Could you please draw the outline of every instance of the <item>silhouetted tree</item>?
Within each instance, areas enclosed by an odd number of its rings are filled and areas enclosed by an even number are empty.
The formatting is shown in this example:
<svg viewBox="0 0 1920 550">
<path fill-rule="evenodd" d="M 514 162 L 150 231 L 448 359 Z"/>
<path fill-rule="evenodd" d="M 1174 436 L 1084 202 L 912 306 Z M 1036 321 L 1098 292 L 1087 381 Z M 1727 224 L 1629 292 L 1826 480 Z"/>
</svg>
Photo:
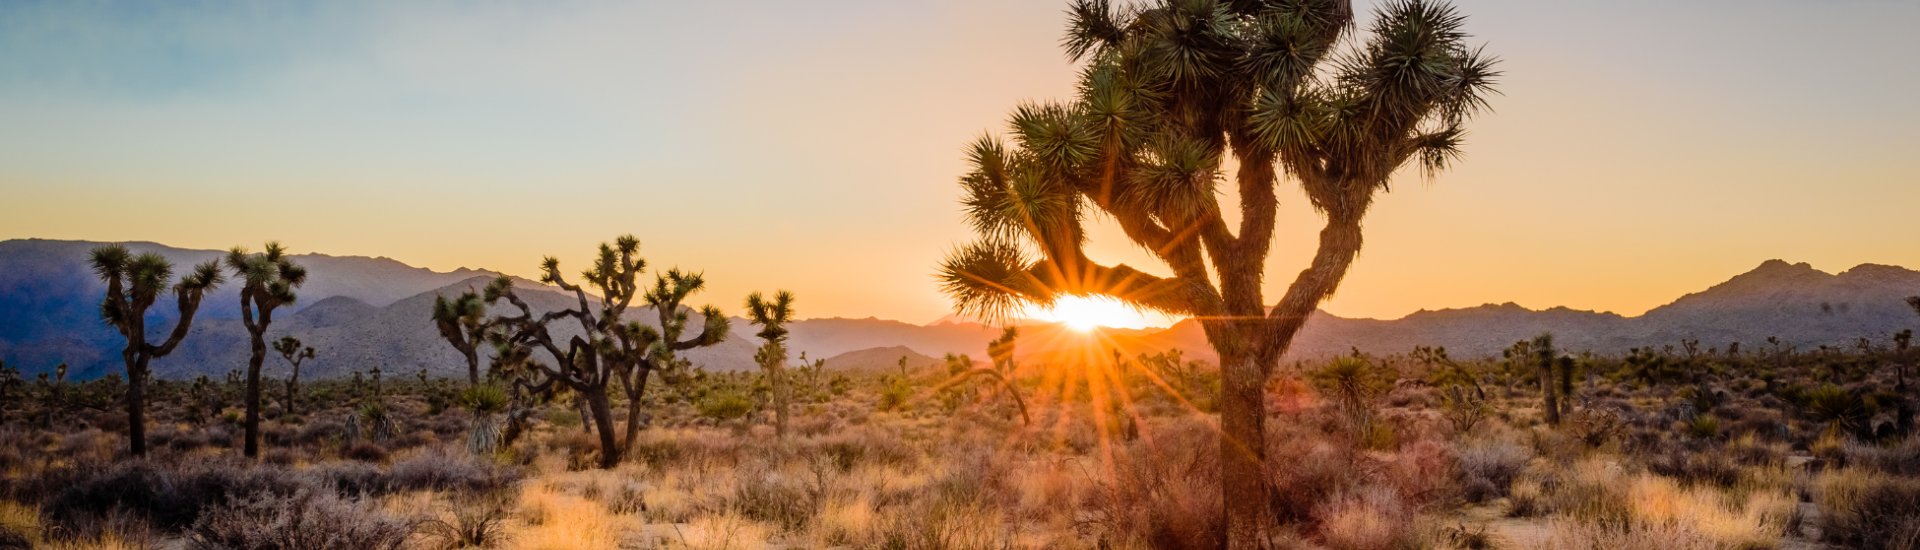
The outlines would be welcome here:
<svg viewBox="0 0 1920 550">
<path fill-rule="evenodd" d="M 95 274 L 108 285 L 101 309 L 102 319 L 118 331 L 126 341 L 122 354 L 128 380 L 126 402 L 129 420 L 129 443 L 133 456 L 144 456 L 146 451 L 144 415 L 145 391 L 151 360 L 170 354 L 186 336 L 205 292 L 217 286 L 223 279 L 218 262 L 200 264 L 172 285 L 179 317 L 170 333 L 158 344 L 148 342 L 147 312 L 172 279 L 172 264 L 160 255 L 152 253 L 132 254 L 122 245 L 110 245 L 94 248 L 90 255 L 90 263 Z"/>
<path fill-rule="evenodd" d="M 1543 333 L 1533 340 L 1531 347 L 1536 355 L 1536 363 L 1538 367 L 1540 387 L 1542 392 L 1543 406 L 1546 421 L 1549 425 L 1558 426 L 1560 419 L 1560 412 L 1558 394 L 1558 386 L 1554 370 L 1558 361 L 1550 333 Z"/>
<path fill-rule="evenodd" d="M 1466 45 L 1463 16 L 1445 3 L 1423 0 L 1390 0 L 1381 6 L 1367 36 L 1336 52 L 1354 17 L 1348 0 L 1157 0 L 1116 10 L 1108 0 L 1076 0 L 1064 47 L 1071 58 L 1087 61 L 1074 102 L 1021 105 L 1012 113 L 1013 148 L 987 136 L 968 148 L 971 171 L 961 179 L 968 219 L 981 240 L 952 251 L 940 269 L 945 288 L 962 312 L 997 319 L 1063 295 L 1109 295 L 1136 305 L 1198 318 L 1223 364 L 1222 457 L 1230 548 L 1251 548 L 1265 539 L 1267 484 L 1261 481 L 1264 444 L 1263 386 L 1281 356 L 1317 305 L 1332 294 L 1361 247 L 1361 221 L 1397 169 L 1416 159 L 1431 174 L 1459 156 L 1466 120 L 1484 106 L 1496 75 L 1493 60 Z M 1276 305 L 1267 302 L 1261 289 L 1275 227 L 1282 173 L 1296 181 L 1325 220 L 1317 252 Z M 1129 238 L 1169 266 L 1172 277 L 1153 276 L 1124 265 L 1099 265 L 1085 255 L 1082 220 L 1096 211 L 1112 217 Z M 1227 157 L 1236 161 L 1239 229 L 1230 229 L 1216 195 Z"/>
<path fill-rule="evenodd" d="M 278 307 L 296 302 L 296 289 L 305 283 L 307 275 L 305 268 L 291 261 L 279 243 L 269 242 L 262 253 L 250 253 L 243 247 L 236 247 L 227 252 L 226 265 L 232 270 L 237 281 L 242 283 L 240 302 L 243 323 L 250 336 L 250 355 L 246 373 L 244 437 L 243 454 L 250 459 L 259 455 L 259 426 L 261 410 L 261 371 L 267 352 L 265 333 L 272 322 L 274 312 Z"/>
<path fill-rule="evenodd" d="M 656 277 L 654 286 L 643 297 L 646 304 L 655 311 L 660 330 L 652 333 L 652 327 L 634 323 L 627 325 L 635 346 L 618 348 L 622 363 L 630 363 L 633 367 L 621 370 L 619 381 L 629 403 L 627 428 L 622 445 L 623 452 L 635 443 L 642 424 L 641 401 L 651 374 L 683 372 L 687 362 L 676 357 L 678 352 L 715 345 L 725 340 L 730 331 L 730 320 L 714 306 L 701 307 L 702 326 L 699 334 L 684 338 L 690 319 L 690 308 L 683 306 L 684 299 L 704 289 L 704 276 L 700 273 L 683 271 L 675 267 Z"/>
<path fill-rule="evenodd" d="M 1025 425 L 1031 425 L 1031 419 L 1023 398 L 1013 380 L 1017 365 L 1013 359 L 1018 332 L 1016 327 L 1010 326 L 1004 329 L 1001 336 L 989 342 L 988 351 L 991 363 L 987 366 L 976 366 L 963 355 L 948 357 L 950 370 L 959 370 L 945 382 L 934 389 L 935 393 L 957 385 L 975 377 L 989 378 L 1014 401 Z"/>
<path fill-rule="evenodd" d="M 671 320 L 668 332 L 676 332 L 686 323 L 686 313 L 680 310 L 679 300 L 704 286 L 700 276 L 674 270 L 656 280 L 654 291 L 642 294 L 635 277 L 645 268 L 645 261 L 636 256 L 639 244 L 633 236 L 621 236 L 612 245 L 602 244 L 594 267 L 581 275 L 598 295 L 597 304 L 582 285 L 571 283 L 560 273 L 558 260 L 549 256 L 543 261 L 541 282 L 554 285 L 575 295 L 577 306 L 536 315 L 515 292 L 510 278 L 502 276 L 484 290 L 489 304 L 504 299 L 519 313 L 494 319 L 505 331 L 500 343 L 512 347 L 526 347 L 543 351 L 550 362 L 533 359 L 527 352 L 521 360 L 525 366 L 541 373 L 549 383 L 557 382 L 581 396 L 589 414 L 587 419 L 599 436 L 602 468 L 618 465 L 624 445 L 617 440 L 608 387 L 618 379 L 629 394 L 631 407 L 638 408 L 647 376 L 674 352 L 716 344 L 724 339 L 729 322 L 716 308 L 704 307 L 705 325 L 702 334 L 686 340 L 674 340 L 656 328 L 622 318 L 637 297 L 660 309 L 663 321 Z M 550 329 L 554 323 L 577 324 L 581 332 L 562 342 Z M 638 410 L 629 409 L 629 428 L 637 431 Z"/>
<path fill-rule="evenodd" d="M 437 293 L 431 315 L 440 335 L 461 354 L 466 363 L 470 387 L 479 385 L 481 376 L 479 365 L 479 348 L 492 324 L 487 315 L 487 304 L 481 295 L 469 289 L 451 300 Z"/>
<path fill-rule="evenodd" d="M 285 406 L 288 414 L 297 414 L 297 407 L 298 385 L 301 366 L 304 361 L 315 357 L 316 351 L 313 347 L 304 345 L 300 340 L 292 336 L 284 336 L 274 343 L 273 348 L 289 363 L 291 371 L 289 377 L 285 383 Z"/>
<path fill-rule="evenodd" d="M 780 290 L 770 300 L 758 292 L 750 293 L 746 302 L 749 322 L 762 328 L 755 334 L 765 342 L 756 352 L 755 360 L 768 377 L 772 387 L 775 410 L 776 436 L 782 438 L 786 436 L 791 395 L 791 387 L 786 378 L 785 365 L 788 359 L 786 345 L 789 333 L 785 325 L 792 320 L 794 296 L 790 291 Z"/>
</svg>

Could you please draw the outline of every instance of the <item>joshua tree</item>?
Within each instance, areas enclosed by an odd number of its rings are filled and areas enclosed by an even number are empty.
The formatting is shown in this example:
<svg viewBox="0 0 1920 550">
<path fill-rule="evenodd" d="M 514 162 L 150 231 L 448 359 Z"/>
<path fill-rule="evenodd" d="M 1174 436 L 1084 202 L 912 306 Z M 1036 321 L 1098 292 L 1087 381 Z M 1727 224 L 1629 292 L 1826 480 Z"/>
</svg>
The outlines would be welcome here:
<svg viewBox="0 0 1920 550">
<path fill-rule="evenodd" d="M 617 379 L 629 397 L 628 442 L 637 437 L 640 401 L 649 374 L 672 363 L 673 352 L 714 345 L 724 340 L 730 325 L 716 307 L 702 308 L 703 333 L 683 341 L 677 338 L 687 322 L 687 312 L 680 307 L 680 300 L 705 286 L 701 275 L 673 270 L 656 278 L 654 288 L 643 294 L 635 279 L 645 267 L 645 261 L 637 256 L 638 240 L 631 236 L 620 236 L 613 245 L 602 244 L 594 267 L 581 275 L 599 296 L 596 304 L 585 288 L 562 277 L 557 258 L 544 259 L 542 281 L 574 294 L 576 307 L 536 315 L 528 304 L 515 294 L 511 279 L 500 276 L 484 290 L 489 304 L 504 298 L 518 314 L 494 319 L 505 331 L 499 342 L 511 348 L 532 348 L 544 352 L 551 364 L 532 358 L 529 350 L 514 351 L 525 366 L 546 377 L 538 389 L 544 391 L 555 382 L 578 393 L 584 400 L 590 422 L 600 438 L 602 468 L 618 465 L 624 445 L 616 438 L 608 387 Z M 659 311 L 662 329 L 623 320 L 627 308 L 638 297 Z M 579 325 L 580 334 L 561 342 L 550 327 L 557 322 Z"/>
<path fill-rule="evenodd" d="M 68 372 L 68 367 L 66 363 L 60 363 L 54 370 L 51 379 L 47 373 L 40 373 L 38 377 L 38 384 L 41 389 L 40 425 L 44 428 L 51 428 L 57 412 L 62 412 L 65 408 L 65 383 Z"/>
<path fill-rule="evenodd" d="M 290 376 L 285 383 L 285 406 L 288 414 L 296 414 L 297 406 L 298 384 L 301 366 L 304 361 L 315 357 L 316 351 L 313 347 L 304 345 L 300 340 L 292 336 L 285 336 L 274 342 L 273 347 L 290 365 L 291 370 Z"/>
<path fill-rule="evenodd" d="M 1075 0 L 1064 45 L 1069 58 L 1087 61 L 1074 102 L 1020 105 L 1012 114 L 1013 148 L 987 136 L 969 147 L 970 172 L 961 179 L 967 216 L 980 239 L 951 252 L 940 268 L 944 285 L 961 312 L 996 319 L 1063 295 L 1107 295 L 1147 308 L 1196 317 L 1222 360 L 1223 493 L 1230 548 L 1251 548 L 1265 539 L 1267 486 L 1260 478 L 1265 451 L 1261 389 L 1291 341 L 1320 302 L 1332 294 L 1361 248 L 1363 216 L 1399 168 L 1417 159 L 1430 175 L 1460 155 L 1465 121 L 1484 106 L 1496 75 L 1494 60 L 1467 46 L 1463 15 L 1444 3 L 1426 0 L 1390 0 L 1381 6 L 1366 38 L 1343 42 L 1353 18 L 1349 0 L 1156 0 L 1116 10 L 1109 0 Z M 1279 185 L 1283 175 L 1298 183 L 1325 220 L 1316 254 L 1274 306 L 1263 295 L 1264 270 L 1275 235 Z M 1098 212 L 1112 217 L 1128 237 L 1169 267 L 1172 277 L 1151 275 L 1124 265 L 1098 265 L 1084 254 L 1082 220 Z M 1239 228 L 1230 228 L 1216 194 L 1229 155 L 1236 162 Z"/>
<path fill-rule="evenodd" d="M 481 295 L 470 289 L 450 300 L 442 295 L 436 295 L 431 316 L 441 336 L 461 354 L 466 362 L 469 378 L 469 387 L 480 385 L 480 376 L 478 347 L 484 339 L 492 324 L 486 316 L 486 302 Z"/>
<path fill-rule="evenodd" d="M 789 332 L 785 325 L 792 320 L 794 296 L 790 291 L 780 290 L 769 300 L 757 291 L 749 295 L 746 302 L 750 323 L 762 328 L 756 335 L 765 342 L 756 352 L 755 359 L 768 377 L 772 386 L 776 423 L 776 436 L 784 438 L 787 431 L 791 392 L 790 385 L 786 379 L 785 366 L 787 359 L 786 343 Z"/>
<path fill-rule="evenodd" d="M 1025 425 L 1031 425 L 1031 419 L 1023 398 L 1013 383 L 1013 379 L 1017 366 L 1013 359 L 1018 332 L 1016 327 L 1009 326 L 1003 330 L 1002 335 L 989 343 L 988 352 L 991 362 L 989 366 L 973 366 L 970 359 L 965 359 L 964 355 L 956 357 L 950 355 L 948 361 L 951 369 L 957 364 L 961 370 L 934 389 L 934 394 L 957 385 L 975 377 L 985 377 L 990 379 L 1014 401 Z"/>
<path fill-rule="evenodd" d="M 273 313 L 278 307 L 294 303 L 297 298 L 295 290 L 305 282 L 308 273 L 305 268 L 292 262 L 278 242 L 268 242 L 262 253 L 250 253 L 243 247 L 235 247 L 227 253 L 226 265 L 242 285 L 240 299 L 243 323 L 250 336 L 250 356 L 246 374 L 244 438 L 243 455 L 252 459 L 259 455 L 259 429 L 261 402 L 261 371 L 268 349 L 264 334 L 271 324 Z"/>
<path fill-rule="evenodd" d="M 1557 359 L 1550 333 L 1543 333 L 1532 341 L 1531 347 L 1536 355 L 1546 423 L 1557 426 L 1560 420 L 1557 377 L 1554 372 Z"/>
<path fill-rule="evenodd" d="M 143 457 L 146 451 L 144 416 L 145 391 L 151 360 L 169 355 L 186 336 L 205 292 L 217 286 L 223 279 L 218 262 L 201 263 L 172 286 L 180 318 L 166 338 L 158 344 L 148 342 L 147 311 L 159 297 L 172 275 L 172 264 L 158 254 L 148 253 L 133 255 L 123 246 L 109 245 L 92 249 L 89 261 L 95 273 L 107 286 L 101 309 L 103 320 L 118 331 L 127 342 L 122 354 L 129 384 L 126 394 L 131 454 Z"/>
</svg>

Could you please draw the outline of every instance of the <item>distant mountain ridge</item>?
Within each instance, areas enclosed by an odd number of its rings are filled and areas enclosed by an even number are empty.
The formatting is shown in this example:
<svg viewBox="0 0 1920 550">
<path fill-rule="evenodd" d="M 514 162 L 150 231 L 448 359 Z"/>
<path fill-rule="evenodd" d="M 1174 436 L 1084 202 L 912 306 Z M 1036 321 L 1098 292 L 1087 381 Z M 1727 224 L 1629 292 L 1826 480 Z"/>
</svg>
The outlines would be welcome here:
<svg viewBox="0 0 1920 550">
<path fill-rule="evenodd" d="M 1557 307 L 1535 311 L 1510 303 L 1416 312 L 1395 320 L 1344 318 L 1318 311 L 1293 344 L 1289 359 L 1329 356 L 1356 348 L 1373 353 L 1398 353 L 1419 345 L 1441 345 L 1460 357 L 1492 355 L 1515 341 L 1551 331 L 1564 349 L 1611 353 L 1637 346 L 1674 344 L 1689 338 L 1717 348 L 1737 341 L 1753 350 L 1771 335 L 1801 346 L 1846 345 L 1863 336 L 1883 339 L 1900 329 L 1920 327 L 1920 320 L 1902 299 L 1920 293 L 1920 271 L 1867 263 L 1837 274 L 1773 259 L 1748 272 L 1635 317 Z M 268 336 L 295 335 L 320 350 L 302 376 L 331 377 L 380 366 L 390 375 L 409 375 L 423 369 L 437 376 L 464 376 L 464 364 L 428 321 L 434 296 L 482 286 L 497 273 L 470 268 L 441 273 L 389 259 L 302 254 L 294 258 L 312 272 L 298 304 L 283 310 Z M 30 239 L 0 241 L 0 359 L 34 374 L 66 361 L 77 379 L 119 372 L 119 336 L 98 321 L 97 306 L 104 288 L 86 266 L 87 251 L 103 243 Z M 926 326 L 881 319 L 819 318 L 792 323 L 790 349 L 827 362 L 829 369 L 868 370 L 888 368 L 904 356 L 914 365 L 931 364 L 949 352 L 984 359 L 985 345 L 999 329 L 948 316 Z M 1215 359 L 1198 323 L 1188 319 L 1165 329 L 1103 329 L 1091 336 L 1048 324 L 1025 325 L 1020 347 L 1024 361 L 1083 361 L 1086 342 L 1095 339 L 1125 355 L 1181 348 L 1190 359 Z M 177 352 L 154 363 L 156 376 L 174 378 L 221 374 L 245 365 L 245 339 L 233 290 L 224 287 L 208 297 L 188 339 Z M 693 363 L 715 370 L 754 370 L 753 351 L 759 343 L 736 317 L 734 334 L 724 343 L 685 354 Z M 136 252 L 158 252 L 181 267 L 219 257 L 222 251 L 181 249 L 145 242 L 124 244 Z M 516 280 L 535 309 L 569 308 L 574 299 L 537 282 Z M 284 363 L 274 356 L 267 361 L 269 376 L 283 375 Z M 653 311 L 630 312 L 635 321 L 653 322 Z M 171 317 L 170 302 L 155 305 L 157 317 Z"/>
</svg>

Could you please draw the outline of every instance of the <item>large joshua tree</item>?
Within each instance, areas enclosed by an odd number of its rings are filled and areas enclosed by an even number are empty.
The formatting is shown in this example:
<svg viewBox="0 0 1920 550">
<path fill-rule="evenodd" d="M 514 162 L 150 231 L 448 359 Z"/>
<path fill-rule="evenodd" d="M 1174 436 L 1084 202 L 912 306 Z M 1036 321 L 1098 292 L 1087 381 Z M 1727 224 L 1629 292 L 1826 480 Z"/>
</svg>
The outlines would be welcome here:
<svg viewBox="0 0 1920 550">
<path fill-rule="evenodd" d="M 509 277 L 499 277 L 484 290 L 487 303 L 505 299 L 516 313 L 494 319 L 504 332 L 499 338 L 504 356 L 545 376 L 541 387 L 557 383 L 577 392 L 585 401 L 589 420 L 599 437 L 602 468 L 616 467 L 626 445 L 617 440 L 609 390 L 617 380 L 629 399 L 628 442 L 636 436 L 647 375 L 672 363 L 673 352 L 714 345 L 724 340 L 730 325 L 716 307 L 703 308 L 703 333 L 684 340 L 678 338 L 688 319 L 679 301 L 704 286 L 700 276 L 673 270 L 657 278 L 653 289 L 644 292 L 635 282 L 646 262 L 637 256 L 639 243 L 633 236 L 621 236 L 612 244 L 602 244 L 594 266 L 582 274 L 587 286 L 569 282 L 561 273 L 558 260 L 549 256 L 543 263 L 541 282 L 554 285 L 575 296 L 577 306 L 537 314 L 516 292 Z M 625 314 L 636 298 L 659 310 L 664 330 L 625 319 Z M 571 330 L 577 324 L 578 333 L 562 340 L 555 330 Z M 533 357 L 532 349 L 545 354 L 545 361 Z"/>
<path fill-rule="evenodd" d="M 961 180 L 967 218 L 980 239 L 951 252 L 940 269 L 944 287 L 962 313 L 1000 319 L 1031 303 L 1047 304 L 1062 295 L 1104 295 L 1155 310 L 1196 317 L 1221 358 L 1224 491 L 1230 547 L 1251 548 L 1263 537 L 1267 489 L 1259 474 L 1265 451 L 1261 388 L 1309 314 L 1335 290 L 1362 246 L 1361 220 L 1394 173 L 1411 162 L 1435 172 L 1460 155 L 1466 120 L 1484 106 L 1496 75 L 1493 60 L 1467 44 L 1463 16 L 1445 3 L 1422 0 L 1387 0 L 1363 38 L 1343 43 L 1354 16 L 1348 0 L 1155 0 L 1117 9 L 1106 0 L 1075 0 L 1064 45 L 1069 57 L 1086 62 L 1074 101 L 1020 105 L 1011 114 L 1012 144 L 985 136 L 967 148 L 971 169 Z M 1262 287 L 1276 224 L 1279 184 L 1295 182 L 1324 219 L 1315 256 L 1276 302 L 1268 302 Z M 1103 213 L 1172 273 L 1150 274 L 1128 266 L 1099 264 L 1085 255 L 1083 220 Z M 1227 221 L 1217 195 L 1230 159 L 1239 203 L 1237 224 Z"/>
<path fill-rule="evenodd" d="M 791 391 L 785 374 L 785 364 L 788 359 L 786 344 L 789 332 L 786 326 L 792 319 L 794 296 L 791 292 L 783 290 L 775 293 L 770 300 L 758 292 L 750 293 L 746 302 L 750 322 L 762 328 L 756 335 L 765 342 L 756 352 L 754 359 L 769 378 L 774 394 L 776 436 L 782 438 L 786 437 Z"/>
<path fill-rule="evenodd" d="M 479 349 L 493 323 L 487 316 L 487 303 L 479 293 L 468 290 L 452 299 L 436 294 L 431 316 L 440 335 L 461 354 L 466 363 L 470 387 L 480 384 Z"/>
<path fill-rule="evenodd" d="M 161 295 L 172 276 L 172 264 L 153 252 L 133 255 L 124 246 L 108 245 L 91 250 L 90 262 L 95 274 L 108 285 L 101 309 L 102 319 L 118 331 L 126 341 L 122 354 L 128 378 L 126 401 L 129 423 L 130 450 L 134 456 L 144 456 L 146 451 L 144 416 L 145 391 L 151 360 L 170 354 L 186 336 L 205 292 L 222 283 L 223 277 L 218 262 L 202 263 L 172 286 L 179 318 L 165 339 L 156 344 L 148 341 L 147 311 Z"/>
<path fill-rule="evenodd" d="M 243 247 L 233 247 L 226 256 L 226 265 L 242 285 L 240 299 L 243 324 L 250 335 L 250 353 L 245 386 L 244 457 L 255 458 L 259 453 L 261 402 L 261 370 L 268 351 L 265 334 L 272 322 L 275 309 L 296 302 L 296 289 L 306 281 L 307 273 L 305 268 L 293 262 L 278 242 L 268 242 L 261 253 L 252 253 Z"/>
</svg>

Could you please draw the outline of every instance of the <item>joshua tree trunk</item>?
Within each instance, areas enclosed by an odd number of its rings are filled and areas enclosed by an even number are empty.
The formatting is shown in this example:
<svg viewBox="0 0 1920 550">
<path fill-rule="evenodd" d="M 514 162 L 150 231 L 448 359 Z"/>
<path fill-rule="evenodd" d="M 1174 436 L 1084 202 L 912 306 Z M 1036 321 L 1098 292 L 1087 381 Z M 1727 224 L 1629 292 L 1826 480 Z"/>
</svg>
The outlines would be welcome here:
<svg viewBox="0 0 1920 550">
<path fill-rule="evenodd" d="M 470 345 L 460 349 L 467 364 L 468 370 L 470 387 L 480 385 L 480 376 L 478 352 L 475 346 Z"/>
<path fill-rule="evenodd" d="M 289 415 L 297 414 L 297 391 L 299 372 L 297 364 L 285 385 L 285 404 Z"/>
<path fill-rule="evenodd" d="M 785 438 L 788 431 L 788 425 L 791 389 L 787 379 L 785 365 L 776 363 L 770 369 L 774 394 L 776 421 L 776 437 Z"/>
<path fill-rule="evenodd" d="M 256 458 L 259 454 L 260 419 L 261 413 L 261 371 L 266 354 L 267 347 L 263 338 L 268 319 L 264 311 L 257 330 L 251 331 L 251 353 L 247 371 L 245 403 L 246 414 L 244 426 L 245 438 L 243 455 L 249 458 Z"/>
<path fill-rule="evenodd" d="M 1220 451 L 1224 503 L 1227 519 L 1229 541 L 1265 541 L 1267 524 L 1271 523 L 1269 487 L 1263 468 L 1266 451 L 1264 427 L 1263 365 L 1258 358 L 1243 352 L 1221 354 L 1222 380 L 1220 400 L 1222 443 Z"/>
<path fill-rule="evenodd" d="M 585 401 L 592 415 L 592 423 L 597 424 L 596 429 L 600 438 L 601 458 L 600 466 L 604 469 L 611 469 L 620 463 L 621 452 L 615 437 L 610 402 L 604 391 L 596 392 L 588 391 L 585 395 Z"/>
<path fill-rule="evenodd" d="M 1365 209 L 1329 209 L 1327 225 L 1321 230 L 1318 252 L 1309 267 L 1301 272 L 1270 316 L 1262 316 L 1258 308 L 1258 269 L 1235 270 L 1253 277 L 1223 278 L 1222 289 L 1231 309 L 1249 309 L 1244 305 L 1234 308 L 1235 297 L 1253 305 L 1247 316 L 1258 321 L 1210 321 L 1218 327 L 1208 331 L 1209 339 L 1221 356 L 1222 373 L 1221 401 L 1223 500 L 1229 527 L 1229 548 L 1259 548 L 1266 544 L 1268 524 L 1272 523 L 1269 486 L 1263 468 L 1266 452 L 1264 387 L 1280 359 L 1321 301 L 1331 295 L 1350 267 L 1363 242 L 1359 222 Z M 1241 177 L 1261 178 L 1262 174 L 1247 174 L 1244 169 Z"/>
<path fill-rule="evenodd" d="M 126 398 L 129 422 L 129 437 L 132 456 L 143 457 L 146 453 L 145 422 L 144 412 L 146 379 L 148 366 L 146 357 L 142 353 L 137 359 L 131 349 L 124 354 L 128 362 L 129 385 Z"/>
<path fill-rule="evenodd" d="M 624 436 L 624 441 L 620 448 L 624 451 L 632 448 L 636 441 L 642 425 L 641 416 L 641 400 L 651 371 L 643 368 L 627 388 L 628 406 L 627 423 Z"/>
</svg>

